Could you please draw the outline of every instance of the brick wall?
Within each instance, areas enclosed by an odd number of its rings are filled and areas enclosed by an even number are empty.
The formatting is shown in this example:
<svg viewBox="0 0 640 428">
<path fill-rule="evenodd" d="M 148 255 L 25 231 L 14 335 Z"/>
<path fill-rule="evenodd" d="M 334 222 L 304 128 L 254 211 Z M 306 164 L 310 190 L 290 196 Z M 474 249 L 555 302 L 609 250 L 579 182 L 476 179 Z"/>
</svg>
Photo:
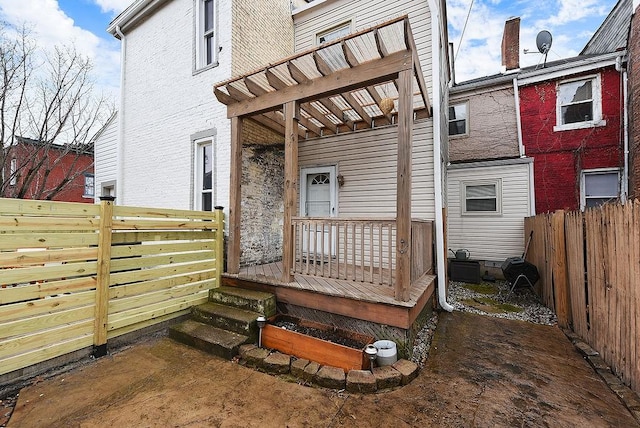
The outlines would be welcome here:
<svg viewBox="0 0 640 428">
<path fill-rule="evenodd" d="M 621 121 L 620 76 L 612 67 L 605 70 L 600 70 L 602 87 L 602 114 L 607 126 L 572 130 L 554 131 L 553 128 L 556 123 L 556 81 L 548 81 L 520 88 L 520 104 L 523 142 L 527 156 L 535 158 L 534 171 L 536 213 L 543 213 L 560 209 L 575 210 L 580 207 L 580 172 L 585 169 L 616 167 L 622 168 L 622 157 L 620 128 Z"/>
<path fill-rule="evenodd" d="M 630 151 L 629 178 L 629 198 L 640 198 L 640 123 L 638 123 L 637 118 L 640 113 L 640 15 L 640 8 L 638 8 L 632 18 L 628 44 L 628 58 L 629 110 L 629 147 Z"/>
<path fill-rule="evenodd" d="M 232 66 L 232 75 L 239 75 L 264 66 L 279 59 L 290 56 L 293 52 L 293 25 L 290 2 L 286 0 L 271 0 L 249 1 L 233 0 L 233 15 L 232 47 L 233 51 Z"/>
<path fill-rule="evenodd" d="M 127 77 L 123 89 L 124 115 L 124 151 L 120 166 L 123 170 L 122 183 L 118 183 L 118 204 L 185 209 L 192 208 L 194 167 L 191 135 L 208 130 L 215 134 L 216 148 L 214 155 L 217 191 L 215 204 L 228 207 L 230 140 L 230 123 L 226 116 L 226 107 L 218 102 L 212 94 L 213 83 L 227 79 L 231 76 L 231 26 L 227 19 L 219 19 L 219 41 L 221 48 L 218 66 L 194 73 L 194 29 L 193 0 L 181 0 L 166 3 L 143 23 L 126 33 L 126 57 L 123 66 Z M 218 0 L 220 17 L 231 15 L 231 0 Z"/>
</svg>

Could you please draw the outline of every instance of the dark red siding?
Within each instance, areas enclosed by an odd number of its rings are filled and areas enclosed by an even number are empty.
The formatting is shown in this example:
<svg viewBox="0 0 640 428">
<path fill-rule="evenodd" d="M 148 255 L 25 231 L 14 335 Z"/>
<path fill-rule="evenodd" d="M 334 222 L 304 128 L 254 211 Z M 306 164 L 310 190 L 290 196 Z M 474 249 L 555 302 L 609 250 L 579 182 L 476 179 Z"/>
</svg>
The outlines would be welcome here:
<svg viewBox="0 0 640 428">
<path fill-rule="evenodd" d="M 573 130 L 553 131 L 556 121 L 556 90 L 557 80 L 541 82 L 520 88 L 520 106 L 523 142 L 527 156 L 534 158 L 534 176 L 536 213 L 542 213 L 561 209 L 574 210 L 580 207 L 580 172 L 585 169 L 613 167 L 623 167 L 621 117 L 623 106 L 621 92 L 621 75 L 612 68 L 596 71 L 601 74 L 602 94 L 602 111 L 606 126 Z M 585 75 L 592 75 L 597 72 L 590 72 Z"/>
<path fill-rule="evenodd" d="M 54 189 L 65 177 L 76 177 L 68 184 L 61 191 L 50 199 L 57 201 L 94 203 L 93 197 L 88 198 L 83 196 L 84 192 L 85 174 L 94 174 L 92 154 L 78 153 L 59 149 L 54 146 L 45 150 L 32 144 L 19 143 L 8 151 L 8 157 L 17 159 L 18 166 L 27 160 L 31 165 L 40 161 L 43 157 L 47 158 L 44 164 L 51 170 L 46 179 L 44 189 Z M 45 178 L 44 166 L 38 172 L 36 177 L 32 182 L 23 199 L 37 199 L 37 189 Z M 17 197 L 16 193 L 21 186 L 22 178 L 19 172 L 17 186 L 9 186 L 4 197 Z M 41 197 L 43 199 L 48 197 L 46 191 Z M 6 170 L 7 177 L 10 171 Z M 30 166 L 24 166 L 25 170 Z"/>
</svg>

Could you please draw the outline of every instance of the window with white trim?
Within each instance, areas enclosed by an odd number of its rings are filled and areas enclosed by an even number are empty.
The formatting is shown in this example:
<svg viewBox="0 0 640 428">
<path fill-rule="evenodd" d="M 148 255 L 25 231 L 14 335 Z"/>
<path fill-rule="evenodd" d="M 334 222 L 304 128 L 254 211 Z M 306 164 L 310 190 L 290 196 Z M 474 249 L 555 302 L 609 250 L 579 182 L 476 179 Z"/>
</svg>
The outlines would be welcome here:
<svg viewBox="0 0 640 428">
<path fill-rule="evenodd" d="M 95 196 L 95 179 L 94 174 L 86 173 L 84 175 L 84 188 L 83 197 L 86 198 L 94 198 Z"/>
<path fill-rule="evenodd" d="M 215 200 L 213 181 L 214 174 L 213 161 L 213 141 L 210 140 L 196 142 L 196 153 L 195 160 L 196 164 L 195 171 L 195 210 L 212 211 L 214 206 Z"/>
<path fill-rule="evenodd" d="M 343 23 L 317 34 L 316 37 L 316 44 L 318 45 L 332 41 L 346 36 L 351 33 L 351 21 Z"/>
<path fill-rule="evenodd" d="M 584 128 L 598 126 L 602 126 L 606 124 L 602 119 L 601 90 L 601 82 L 600 75 L 596 75 L 588 78 L 577 79 L 561 82 L 557 85 L 556 108 L 556 125 L 553 130 L 557 131 Z"/>
<path fill-rule="evenodd" d="M 449 105 L 449 136 L 468 135 L 468 127 L 467 123 L 468 111 L 468 103 L 464 103 Z"/>
<path fill-rule="evenodd" d="M 218 50 L 216 40 L 216 26 L 217 21 L 216 16 L 217 11 L 216 0 L 195 0 L 198 2 L 197 13 L 197 30 L 196 53 L 197 69 L 215 65 L 217 62 L 217 54 Z"/>
<path fill-rule="evenodd" d="M 501 214 L 501 179 L 494 180 L 486 180 L 470 182 L 463 182 L 461 190 L 462 199 L 461 201 L 463 214 Z"/>
<path fill-rule="evenodd" d="M 10 176 L 9 180 L 10 180 L 9 184 L 14 187 L 17 183 L 17 160 L 16 158 L 12 158 L 10 162 Z"/>
<path fill-rule="evenodd" d="M 596 207 L 608 202 L 616 201 L 619 197 L 620 191 L 620 171 L 617 169 L 595 169 L 582 171 L 581 178 L 581 209 Z"/>
</svg>

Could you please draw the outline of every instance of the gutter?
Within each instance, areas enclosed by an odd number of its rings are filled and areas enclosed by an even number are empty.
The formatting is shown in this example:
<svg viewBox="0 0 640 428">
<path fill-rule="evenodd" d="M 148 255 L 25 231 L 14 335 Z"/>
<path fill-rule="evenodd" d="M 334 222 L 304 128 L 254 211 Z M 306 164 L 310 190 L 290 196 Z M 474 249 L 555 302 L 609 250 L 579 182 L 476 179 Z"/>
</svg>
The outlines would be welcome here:
<svg viewBox="0 0 640 428">
<path fill-rule="evenodd" d="M 125 117 L 124 110 L 125 85 L 126 81 L 125 76 L 126 54 L 126 39 L 124 34 L 121 30 L 120 26 L 115 26 L 115 32 L 121 40 L 121 60 L 120 93 L 120 102 L 118 118 L 118 127 L 117 158 L 117 162 L 116 195 L 117 200 L 122 204 L 124 203 L 124 164 L 125 160 L 124 151 L 124 115 Z"/>
<path fill-rule="evenodd" d="M 517 77 L 513 77 L 513 81 L 514 97 L 516 117 L 517 132 L 519 152 L 520 158 L 525 157 L 525 149 L 523 144 L 522 131 L 521 115 L 519 105 L 520 105 L 518 81 Z"/>
<path fill-rule="evenodd" d="M 432 37 L 432 70 L 438 70 L 432 73 L 432 93 L 434 94 L 432 107 L 434 151 L 433 161 L 434 173 L 435 229 L 436 247 L 435 254 L 437 273 L 438 302 L 441 308 L 449 312 L 453 311 L 454 307 L 446 301 L 446 280 L 444 234 L 443 211 L 443 193 L 441 151 L 441 100 L 439 95 L 441 91 L 440 84 L 440 76 L 439 67 L 435 68 L 433 62 L 440 63 L 439 37 Z M 439 30 L 435 34 L 439 34 L 440 24 L 439 20 L 441 11 L 439 9 L 436 0 L 428 0 L 431 18 L 431 30 L 434 35 L 434 28 Z"/>
<path fill-rule="evenodd" d="M 625 203 L 627 199 L 628 193 L 629 160 L 629 136 L 628 129 L 629 125 L 628 108 L 628 79 L 627 72 L 622 63 L 622 56 L 619 56 L 616 61 L 616 69 L 621 75 L 621 80 L 623 96 L 623 154 L 624 158 L 623 169 L 623 173 L 620 191 L 621 202 Z"/>
</svg>

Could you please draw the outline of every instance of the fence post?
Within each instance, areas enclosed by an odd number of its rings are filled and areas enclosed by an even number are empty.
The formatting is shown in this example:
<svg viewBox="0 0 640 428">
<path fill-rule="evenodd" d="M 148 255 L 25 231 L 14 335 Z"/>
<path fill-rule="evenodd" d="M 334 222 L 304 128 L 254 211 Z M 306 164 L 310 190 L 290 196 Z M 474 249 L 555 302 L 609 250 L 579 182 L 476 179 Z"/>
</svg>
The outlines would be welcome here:
<svg viewBox="0 0 640 428">
<path fill-rule="evenodd" d="M 100 197 L 100 218 L 97 266 L 97 279 L 95 304 L 94 337 L 94 348 L 93 353 L 94 357 L 98 358 L 107 354 L 107 332 L 108 314 L 110 271 L 113 216 L 113 203 L 116 197 L 108 196 Z"/>
<path fill-rule="evenodd" d="M 215 264 L 216 272 L 216 287 L 221 287 L 221 274 L 224 268 L 224 215 L 222 206 L 215 206 L 215 222 L 217 226 L 216 234 L 215 249 L 215 254 L 216 260 Z"/>
</svg>

